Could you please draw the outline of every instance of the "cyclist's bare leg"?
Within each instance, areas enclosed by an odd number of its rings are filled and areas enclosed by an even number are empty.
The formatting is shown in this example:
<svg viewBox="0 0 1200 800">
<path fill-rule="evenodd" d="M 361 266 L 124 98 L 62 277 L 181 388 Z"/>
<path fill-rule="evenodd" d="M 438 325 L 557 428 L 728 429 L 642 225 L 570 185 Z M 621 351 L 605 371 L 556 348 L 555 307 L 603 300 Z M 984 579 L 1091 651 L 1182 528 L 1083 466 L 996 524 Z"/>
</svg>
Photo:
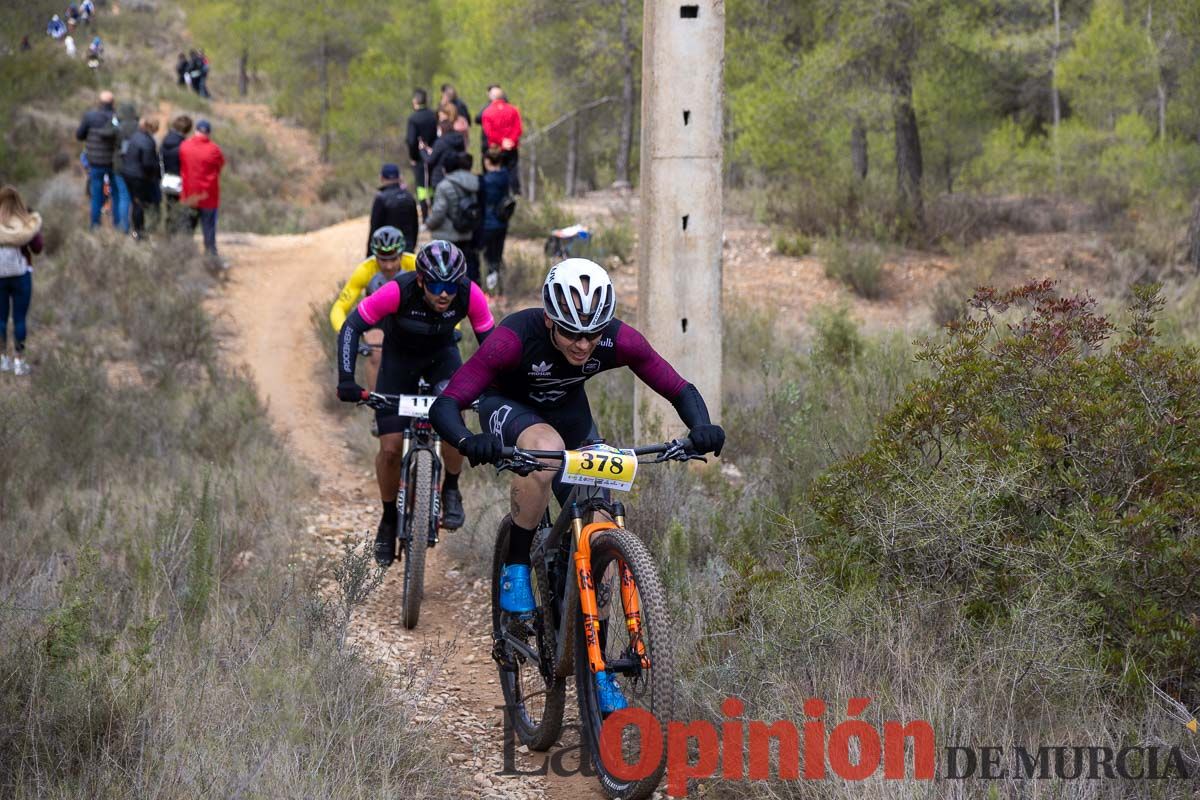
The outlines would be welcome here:
<svg viewBox="0 0 1200 800">
<path fill-rule="evenodd" d="M 375 391 L 377 377 L 381 361 L 381 348 L 384 338 L 383 331 L 373 328 L 363 333 L 362 340 L 367 344 L 372 346 L 365 366 L 366 388 L 370 391 Z"/>
<path fill-rule="evenodd" d="M 535 530 L 550 500 L 554 470 L 535 471 L 526 477 L 514 476 L 511 484 L 510 509 L 514 523 L 523 528 Z M 565 448 L 562 438 L 554 428 L 544 423 L 539 423 L 526 428 L 518 437 L 516 446 L 521 449 L 548 450 L 561 450 Z"/>
<path fill-rule="evenodd" d="M 391 502 L 397 499 L 402 460 L 403 433 L 392 433 L 379 436 L 380 448 L 376 458 L 376 470 L 381 499 L 385 502 Z"/>
</svg>

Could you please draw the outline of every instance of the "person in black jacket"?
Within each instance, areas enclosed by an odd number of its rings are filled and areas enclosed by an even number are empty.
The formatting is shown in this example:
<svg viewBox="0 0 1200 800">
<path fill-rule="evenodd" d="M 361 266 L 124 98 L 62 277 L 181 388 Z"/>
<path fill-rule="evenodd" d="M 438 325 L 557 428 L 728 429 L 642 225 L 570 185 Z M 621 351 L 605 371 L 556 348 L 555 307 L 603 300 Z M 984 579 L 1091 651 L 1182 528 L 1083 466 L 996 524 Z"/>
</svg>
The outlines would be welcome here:
<svg viewBox="0 0 1200 800">
<path fill-rule="evenodd" d="M 162 168 L 164 176 L 170 176 L 170 186 L 163 186 L 163 193 L 166 198 L 166 229 L 169 234 L 188 232 L 190 215 L 186 207 L 180 207 L 180 193 L 182 186 L 179 147 L 191 132 L 194 121 L 188 115 L 183 114 L 176 117 L 171 124 L 171 129 L 164 138 L 161 146 Z"/>
<path fill-rule="evenodd" d="M 447 172 L 454 171 L 458 154 L 466 152 L 466 142 L 462 135 L 453 129 L 453 121 L 447 115 L 439 114 L 439 121 L 438 125 L 439 135 L 431 147 L 427 141 L 422 148 L 421 154 L 428 170 L 430 191 L 435 195 L 437 186 L 445 176 Z"/>
<path fill-rule="evenodd" d="M 118 125 L 114 109 L 114 97 L 112 92 L 107 90 L 100 93 L 98 107 L 84 113 L 75 139 L 86 142 L 86 154 L 89 173 L 90 223 L 93 228 L 100 224 L 101 213 L 105 200 L 104 183 L 107 176 L 115 198 L 117 189 L 113 169 L 115 152 L 118 142 Z M 114 226 L 119 221 L 114 216 Z"/>
<path fill-rule="evenodd" d="M 484 284 L 490 293 L 501 291 L 500 280 L 504 245 L 507 233 L 508 221 L 503 210 L 506 202 L 511 195 L 509 173 L 504 167 L 498 151 L 490 151 L 484 155 L 484 171 L 480 180 L 480 198 L 483 214 L 481 237 L 484 259 L 487 265 L 487 274 Z"/>
<path fill-rule="evenodd" d="M 373 255 L 372 240 L 373 232 L 384 226 L 393 226 L 402 232 L 406 241 L 405 250 L 410 253 L 414 252 L 418 233 L 418 221 L 416 201 L 400 181 L 400 173 L 398 165 L 386 162 L 381 168 L 379 189 L 372 206 L 368 236 L 366 257 Z"/>
<path fill-rule="evenodd" d="M 176 65 L 177 82 L 179 86 L 187 86 L 190 82 L 190 78 L 189 74 L 190 66 L 190 62 L 186 54 L 180 52 Z"/>
<path fill-rule="evenodd" d="M 427 94 L 424 89 L 416 88 L 412 98 L 413 113 L 407 119 L 406 143 L 413 172 L 416 197 L 420 209 L 422 221 L 428 215 L 430 202 L 433 194 L 428 178 L 427 166 L 422 158 L 421 145 L 433 143 L 437 138 L 437 115 L 427 107 Z"/>
<path fill-rule="evenodd" d="M 131 137 L 121 160 L 121 173 L 128 187 L 132 203 L 132 234 L 135 239 L 142 239 L 145 228 L 145 211 L 151 211 L 151 228 L 155 227 L 159 216 L 158 189 L 161 178 L 157 147 L 153 137 L 159 126 L 157 120 L 148 117 L 142 119 L 137 130 Z"/>
</svg>

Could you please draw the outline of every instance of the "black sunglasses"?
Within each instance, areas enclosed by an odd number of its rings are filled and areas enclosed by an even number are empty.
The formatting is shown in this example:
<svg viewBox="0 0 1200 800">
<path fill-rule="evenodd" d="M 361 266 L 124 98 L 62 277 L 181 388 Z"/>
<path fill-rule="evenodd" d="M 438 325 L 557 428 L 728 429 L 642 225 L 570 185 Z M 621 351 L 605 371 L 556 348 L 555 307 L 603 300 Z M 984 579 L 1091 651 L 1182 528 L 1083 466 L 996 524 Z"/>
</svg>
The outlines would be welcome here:
<svg viewBox="0 0 1200 800">
<path fill-rule="evenodd" d="M 587 333 L 569 331 L 557 322 L 554 326 L 557 332 L 563 339 L 573 343 L 582 339 L 592 343 L 597 340 L 603 335 L 603 330 Z"/>
</svg>

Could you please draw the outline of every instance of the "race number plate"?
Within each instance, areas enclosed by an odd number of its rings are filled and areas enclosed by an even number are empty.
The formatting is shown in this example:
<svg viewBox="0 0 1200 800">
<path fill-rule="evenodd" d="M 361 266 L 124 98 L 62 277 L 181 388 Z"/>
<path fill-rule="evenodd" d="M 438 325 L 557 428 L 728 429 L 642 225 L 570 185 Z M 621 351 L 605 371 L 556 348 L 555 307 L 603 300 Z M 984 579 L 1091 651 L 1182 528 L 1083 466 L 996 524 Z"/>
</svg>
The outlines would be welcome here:
<svg viewBox="0 0 1200 800">
<path fill-rule="evenodd" d="M 629 492 L 636 476 L 638 460 L 631 450 L 621 450 L 602 444 L 589 446 L 577 451 L 564 451 L 562 482 L 568 484 L 589 485 Z"/>
<path fill-rule="evenodd" d="M 398 403 L 398 415 L 404 417 L 427 418 L 429 408 L 436 399 L 435 395 L 400 395 Z"/>
</svg>

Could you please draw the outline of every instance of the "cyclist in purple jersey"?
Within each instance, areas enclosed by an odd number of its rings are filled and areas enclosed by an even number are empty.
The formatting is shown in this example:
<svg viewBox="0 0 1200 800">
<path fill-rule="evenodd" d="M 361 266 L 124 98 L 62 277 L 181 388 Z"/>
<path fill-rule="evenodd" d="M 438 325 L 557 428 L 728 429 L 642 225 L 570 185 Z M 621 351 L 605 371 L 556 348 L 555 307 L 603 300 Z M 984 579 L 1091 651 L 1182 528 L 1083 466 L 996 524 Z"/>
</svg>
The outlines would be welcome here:
<svg viewBox="0 0 1200 800">
<path fill-rule="evenodd" d="M 448 380 L 463 363 L 454 337 L 456 324 L 468 318 L 481 345 L 495 326 L 486 298 L 479 286 L 467 278 L 465 258 L 456 246 L 440 239 L 426 244 L 416 256 L 416 271 L 402 273 L 365 298 L 346 318 L 338 337 L 338 398 L 351 403 L 363 399 L 366 391 L 356 383 L 354 375 L 360 336 L 371 327 L 383 329 L 383 352 L 375 391 L 387 394 L 415 393 L 422 376 L 434 387 Z M 375 561 L 385 567 L 394 561 L 398 514 L 396 503 L 403 456 L 403 433 L 410 421 L 392 409 L 375 412 L 381 443 L 375 466 L 384 510 L 375 541 Z M 454 530 L 466 521 L 458 481 L 462 467 L 462 455 L 447 443 L 443 443 L 442 454 L 445 470 L 441 493 L 442 527 Z"/>
<path fill-rule="evenodd" d="M 459 369 L 430 411 L 430 422 L 445 441 L 454 442 L 472 465 L 497 462 L 502 446 L 547 450 L 575 449 L 597 435 L 583 385 L 590 378 L 607 370 L 628 366 L 642 381 L 671 402 L 686 426 L 697 453 L 719 453 L 724 443 L 724 430 L 711 423 L 706 405 L 698 390 L 675 371 L 635 328 L 615 318 L 615 291 L 606 273 L 597 263 L 574 257 L 552 267 L 543 286 L 543 307 L 523 310 L 505 318 L 475 354 Z M 529 581 L 529 547 L 553 488 L 561 503 L 568 491 L 553 485 L 555 472 L 541 471 L 512 479 L 510 549 L 502 577 L 501 605 L 507 612 L 525 612 L 535 608 Z M 483 433 L 474 434 L 463 424 L 461 411 L 478 398 Z"/>
</svg>

